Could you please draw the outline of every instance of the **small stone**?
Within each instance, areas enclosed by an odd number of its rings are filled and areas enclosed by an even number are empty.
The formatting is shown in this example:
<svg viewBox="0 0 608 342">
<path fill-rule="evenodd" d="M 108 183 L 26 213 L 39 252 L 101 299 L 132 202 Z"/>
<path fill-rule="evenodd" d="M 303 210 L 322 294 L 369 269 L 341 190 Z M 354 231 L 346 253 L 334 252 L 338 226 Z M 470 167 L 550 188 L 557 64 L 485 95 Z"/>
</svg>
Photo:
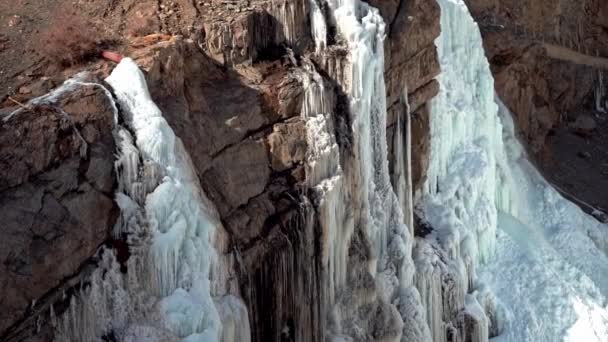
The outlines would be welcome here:
<svg viewBox="0 0 608 342">
<path fill-rule="evenodd" d="M 18 92 L 21 94 L 29 94 L 31 93 L 31 89 L 30 88 L 26 86 L 23 86 L 19 88 Z"/>
<path fill-rule="evenodd" d="M 8 24 L 9 27 L 13 27 L 19 25 L 21 22 L 20 16 L 16 15 L 14 15 L 9 19 Z"/>
</svg>

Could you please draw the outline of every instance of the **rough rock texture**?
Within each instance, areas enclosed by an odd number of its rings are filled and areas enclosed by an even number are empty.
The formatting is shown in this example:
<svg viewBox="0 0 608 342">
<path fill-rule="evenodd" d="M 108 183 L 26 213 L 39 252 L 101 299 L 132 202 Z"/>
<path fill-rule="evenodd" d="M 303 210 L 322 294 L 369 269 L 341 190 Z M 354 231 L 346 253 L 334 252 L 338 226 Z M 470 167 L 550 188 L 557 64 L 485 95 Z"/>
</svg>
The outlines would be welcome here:
<svg viewBox="0 0 608 342">
<path fill-rule="evenodd" d="M 429 157 L 428 114 L 427 103 L 438 93 L 439 86 L 435 78 L 440 72 L 436 49 L 434 42 L 440 31 L 439 20 L 440 16 L 439 7 L 436 2 L 423 0 L 409 1 L 369 1 L 373 5 L 379 7 L 383 16 L 388 24 L 385 54 L 388 116 L 387 121 L 388 129 L 387 133 L 390 142 L 395 130 L 398 115 L 403 115 L 403 95 L 407 90 L 412 118 L 412 163 L 414 188 L 418 191 L 424 180 Z M 389 160 L 392 168 L 395 158 L 392 154 L 393 145 L 389 143 Z"/>
<path fill-rule="evenodd" d="M 550 130 L 565 124 L 567 120 L 575 120 L 581 106 L 593 104 L 594 98 L 593 93 L 604 56 L 608 56 L 608 46 L 604 43 L 608 37 L 606 19 L 601 14 L 608 11 L 608 4 L 603 1 L 538 1 L 468 0 L 468 4 L 482 31 L 486 50 L 496 81 L 496 88 L 501 98 L 513 113 L 519 128 L 531 151 L 539 158 L 545 147 L 545 139 Z M 588 60 L 584 57 L 598 57 L 599 64 Z"/>
<path fill-rule="evenodd" d="M 7 331 L 12 325 L 48 304 L 42 297 L 54 297 L 53 292 L 70 278 L 78 276 L 80 269 L 106 239 L 117 215 L 117 209 L 113 201 L 114 178 L 113 174 L 114 144 L 112 133 L 114 114 L 105 94 L 97 88 L 89 86 L 61 96 L 56 105 L 32 106 L 0 121 L 0 219 L 2 223 L 0 245 L 0 286 L 2 290 L 0 294 L 0 335 L 8 339 L 15 329 Z"/>
<path fill-rule="evenodd" d="M 277 337 L 281 328 L 278 321 L 287 315 L 296 315 L 294 294 L 282 296 L 280 288 L 286 286 L 285 280 L 273 274 L 281 271 L 275 260 L 285 254 L 297 255 L 291 240 L 284 234 L 297 234 L 294 224 L 301 212 L 297 184 L 304 181 L 303 162 L 306 149 L 306 135 L 301 117 L 302 86 L 296 76 L 297 70 L 287 57 L 257 64 L 253 67 L 242 64 L 234 69 L 224 69 L 206 55 L 200 52 L 193 41 L 177 39 L 155 45 L 135 56 L 146 71 L 152 95 L 163 111 L 166 117 L 191 154 L 206 194 L 215 203 L 223 222 L 243 260 L 242 290 L 249 304 L 252 323 L 257 340 L 267 340 Z M 279 305 L 281 300 L 293 301 L 289 306 L 269 310 L 266 306 Z"/>
<path fill-rule="evenodd" d="M 242 260 L 241 289 L 249 308 L 254 341 L 276 341 L 287 338 L 312 341 L 321 339 L 325 330 L 326 310 L 316 242 L 317 227 L 313 199 L 307 192 L 305 162 L 307 148 L 306 129 L 302 116 L 303 91 L 301 58 L 311 49 L 308 22 L 297 18 L 308 16 L 306 2 L 290 2 L 261 2 L 236 10 L 218 6 L 203 12 L 204 34 L 185 39 L 173 38 L 136 51 L 133 55 L 146 71 L 152 95 L 192 156 L 204 189 L 216 206 Z M 387 96 L 391 106 L 390 133 L 395 131 L 398 111 L 402 111 L 401 95 L 407 89 L 413 113 L 414 150 L 417 185 L 421 184 L 428 157 L 428 109 L 426 103 L 438 92 L 438 85 L 433 79 L 439 72 L 433 41 L 439 33 L 439 10 L 437 4 L 423 1 L 402 2 L 381 8 L 392 28 L 386 43 L 387 58 L 386 69 L 388 87 Z M 388 318 L 377 321 L 388 321 L 393 314 L 388 306 L 377 306 L 371 302 L 367 305 Z M 328 56 L 339 63 L 342 57 L 338 48 Z M 385 327 L 376 327 L 386 334 Z"/>
<path fill-rule="evenodd" d="M 115 1 L 96 0 L 74 5 L 82 14 L 123 38 L 118 45 L 119 50 L 135 58 L 145 71 L 152 96 L 191 156 L 206 194 L 214 203 L 231 238 L 231 249 L 240 259 L 239 284 L 248 306 L 254 341 L 323 340 L 328 315 L 320 257 L 320 231 L 314 193 L 310 189 L 306 168 L 307 130 L 303 114 L 305 64 L 316 62 L 321 70 L 325 61 L 313 60 L 307 0 L 201 1 Z M 389 105 L 388 134 L 391 166 L 399 156 L 392 156 L 393 136 L 398 127 L 396 118 L 403 114 L 405 91 L 412 111 L 415 185 L 419 187 L 425 176 L 429 147 L 427 102 L 438 92 L 438 83 L 432 79 L 440 72 L 433 40 L 439 35 L 439 7 L 432 1 L 369 1 L 379 6 L 388 25 L 385 49 L 386 61 L 387 101 Z M 114 217 L 111 188 L 101 191 L 101 184 L 113 184 L 111 167 L 105 183 L 100 180 L 102 166 L 112 165 L 113 146 L 107 145 L 103 161 L 86 163 L 76 155 L 49 163 L 62 171 L 51 180 L 76 174 L 76 185 L 70 185 L 67 198 L 98 193 L 109 201 L 108 210 L 87 214 L 86 207 L 74 216 L 64 197 L 52 197 L 67 210 L 65 215 L 76 221 L 90 218 L 110 224 Z M 366 321 L 369 340 L 398 336 L 399 316 L 394 307 L 376 300 L 377 285 L 372 281 L 363 281 L 355 294 L 368 299 L 359 302 L 361 311 L 352 314 L 374 318 Z M 6 79 L 12 90 L 1 94 L 4 103 L 12 103 L 7 96 L 22 102 L 49 89 L 21 93 L 14 89 L 32 86 L 37 78 L 27 76 L 22 82 Z M 86 260 L 106 238 L 107 226 L 100 226 L 76 255 Z M 361 246 L 364 237 L 354 237 L 351 248 L 354 256 L 370 259 L 374 257 L 367 246 Z M 94 153 L 97 140 L 111 142 L 110 127 L 97 130 L 96 140 L 89 143 L 89 154 Z M 46 286 L 17 305 L 23 314 L 29 300 L 38 298 L 57 285 Z M 347 55 L 337 46 L 327 55 L 332 62 L 345 63 Z M 338 100 L 334 105 L 336 112 L 345 111 L 344 96 L 337 87 L 331 90 Z M 79 67 L 106 72 L 111 65 L 95 61 Z M 49 77 L 57 74 L 42 64 L 20 72 L 24 74 L 36 68 Z M 46 258 L 48 265 L 63 264 L 63 254 Z M 83 243 L 72 234 L 64 246 Z M 349 137 L 345 134 L 337 134 L 341 145 L 347 146 Z M 337 121 L 338 133 L 346 131 L 347 122 Z M 323 75 L 329 85 L 339 79 L 328 73 Z M 13 175 L 13 183 L 21 182 L 22 172 Z M 42 272 L 45 282 L 58 281 Z M 50 79 L 56 85 L 64 76 Z M 106 208 L 100 201 L 94 208 Z M 365 276 L 364 269 L 353 274 Z M 106 108 L 107 104 L 98 103 L 99 108 Z M 79 206 L 89 203 L 80 199 Z M 355 261 L 351 268 L 361 267 Z M 77 271 L 71 269 L 65 277 Z"/>
<path fill-rule="evenodd" d="M 480 25 L 488 58 L 496 81 L 497 93 L 513 114 L 519 132 L 529 151 L 549 179 L 572 194 L 579 194 L 583 201 L 606 210 L 608 206 L 608 199 L 594 190 L 607 181 L 602 164 L 606 162 L 604 149 L 597 152 L 592 160 L 585 161 L 591 166 L 584 173 L 589 175 L 586 180 L 570 176 L 577 173 L 570 165 L 578 165 L 582 161 L 576 155 L 588 151 L 588 142 L 573 137 L 577 132 L 573 125 L 581 116 L 593 115 L 600 73 L 605 73 L 608 68 L 608 22 L 606 18 L 608 2 L 600 0 L 574 1 L 562 0 L 558 1 L 466 0 L 472 13 Z M 590 138 L 600 143 L 606 133 L 598 129 Z M 569 149 L 564 149 L 563 141 L 571 142 Z M 605 102 L 605 89 L 600 100 Z"/>
</svg>

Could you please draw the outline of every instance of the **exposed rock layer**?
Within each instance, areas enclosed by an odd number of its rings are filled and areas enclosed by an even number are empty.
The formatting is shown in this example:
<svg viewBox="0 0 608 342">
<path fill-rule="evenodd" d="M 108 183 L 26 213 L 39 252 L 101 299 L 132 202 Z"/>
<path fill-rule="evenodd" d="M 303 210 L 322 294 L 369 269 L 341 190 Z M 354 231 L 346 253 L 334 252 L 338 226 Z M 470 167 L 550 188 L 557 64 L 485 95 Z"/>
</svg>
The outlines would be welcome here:
<svg viewBox="0 0 608 342">
<path fill-rule="evenodd" d="M 593 64 L 577 58 L 577 55 L 602 58 L 608 54 L 604 43 L 608 36 L 606 29 L 606 21 L 602 13 L 608 11 L 608 5 L 601 1 L 526 1 L 522 2 L 491 0 L 471 0 L 467 1 L 482 30 L 486 50 L 496 81 L 497 92 L 515 116 L 518 126 L 529 145 L 531 151 L 538 155 L 543 151 L 546 134 L 553 128 L 560 125 L 570 117 L 575 117 L 583 104 L 593 104 L 593 93 L 599 68 Z"/>
<path fill-rule="evenodd" d="M 318 214 L 314 208 L 318 204 L 306 181 L 307 128 L 303 119 L 305 65 L 310 57 L 326 71 L 323 77 L 336 97 L 335 111 L 344 115 L 336 121 L 340 144 L 346 147 L 350 139 L 346 131 L 344 96 L 337 86 L 339 68 L 329 68 L 329 63 L 335 66 L 347 64 L 347 53 L 338 45 L 321 61 L 310 55 L 312 48 L 308 18 L 308 1 L 253 1 L 248 5 L 226 5 L 214 2 L 175 1 L 173 5 L 125 2 L 117 6 L 105 6 L 101 0 L 97 7 L 85 8 L 83 14 L 103 17 L 115 31 L 136 37 L 160 31 L 187 37 L 157 35 L 131 39 L 130 53 L 147 72 L 147 78 L 152 96 L 191 155 L 205 192 L 216 205 L 242 263 L 239 277 L 243 295 L 248 303 L 254 339 L 261 341 L 295 338 L 299 340 L 323 340 L 327 317 L 320 265 Z M 397 124 L 399 115 L 404 115 L 405 95 L 413 113 L 413 127 L 415 183 L 419 186 L 423 180 L 428 159 L 428 101 L 437 93 L 438 85 L 433 79 L 440 72 L 433 41 L 439 32 L 439 8 L 433 1 L 394 1 L 379 4 L 388 27 L 388 36 L 385 42 L 389 146 L 392 151 L 395 132 L 406 128 Z M 71 172 L 74 167 L 82 174 L 77 180 L 78 192 L 98 190 L 111 207 L 84 217 L 108 224 L 96 226 L 95 235 L 79 252 L 79 262 L 53 280 L 44 272 L 38 274 L 45 277 L 42 289 L 17 305 L 24 311 L 28 301 L 38 298 L 55 285 L 49 285 L 77 272 L 74 268 L 91 256 L 104 240 L 115 215 L 111 198 L 113 179 L 111 172 L 113 146 L 108 145 L 100 165 L 92 168 L 78 157 L 59 160 L 54 165 Z M 399 331 L 390 331 L 383 324 L 393 323 L 394 328 L 399 326 L 395 309 L 388 305 L 379 305 L 375 295 L 360 305 L 368 311 L 360 316 L 379 318 L 376 322 L 369 320 L 369 338 L 398 336 Z M 374 258 L 369 250 L 356 251 L 366 239 L 358 235 L 352 242 L 352 253 L 366 259 Z M 359 290 L 363 294 L 378 292 L 377 285 L 368 279 Z M 110 125 L 99 131 L 97 138 L 111 144 Z M 49 252 L 44 255 L 51 265 L 62 264 L 62 256 L 55 257 Z M 107 165 L 109 174 L 93 174 Z M 21 115 L 18 124 L 28 124 L 29 118 Z M 96 97 L 100 108 L 107 108 L 107 103 Z M 81 219 L 87 208 L 81 208 L 75 219 Z M 90 154 L 95 150 L 95 139 L 89 142 Z M 364 270 L 358 270 L 353 276 L 366 276 Z M 395 164 L 397 156 L 389 156 L 391 165 Z M 12 176 L 17 184 L 22 174 Z M 31 93 L 18 98 L 25 102 Z M 100 203 L 94 209 L 108 207 Z"/>
<path fill-rule="evenodd" d="M 600 82 L 608 63 L 608 47 L 605 43 L 608 38 L 608 23 L 606 19 L 608 3 L 600 0 L 576 1 L 521 1 L 499 0 L 466 0 L 482 31 L 486 51 L 496 82 L 497 93 L 513 114 L 518 131 L 526 147 L 549 179 L 558 186 L 583 201 L 606 210 L 608 206 L 608 198 L 595 190 L 606 182 L 604 162 L 602 155 L 606 153 L 603 148 L 594 153 L 593 159 L 582 161 L 576 154 L 588 153 L 589 147 L 585 141 L 572 136 L 579 133 L 570 128 L 578 120 L 595 112 L 598 103 L 606 103 L 605 85 Z M 601 146 L 604 138 L 603 130 L 597 130 L 591 137 L 593 146 Z M 571 176 L 582 173 L 589 175 L 586 180 Z M 592 211 L 587 205 L 581 204 L 585 210 Z M 564 148 L 563 141 L 568 141 L 568 148 Z"/>
<path fill-rule="evenodd" d="M 112 133 L 114 122 L 114 112 L 104 92 L 92 86 L 87 86 L 62 95 L 52 104 L 43 104 L 22 110 L 0 123 L 0 219 L 2 226 L 0 244 L 0 259 L 2 263 L 0 274 L 0 303 L 3 309 L 0 314 L 0 332 L 48 304 L 43 301 L 43 297 L 53 297 L 53 291 L 71 278 L 78 275 L 80 269 L 106 239 L 117 215 L 117 209 L 113 200 L 114 178 L 113 170 L 114 144 Z"/>
</svg>

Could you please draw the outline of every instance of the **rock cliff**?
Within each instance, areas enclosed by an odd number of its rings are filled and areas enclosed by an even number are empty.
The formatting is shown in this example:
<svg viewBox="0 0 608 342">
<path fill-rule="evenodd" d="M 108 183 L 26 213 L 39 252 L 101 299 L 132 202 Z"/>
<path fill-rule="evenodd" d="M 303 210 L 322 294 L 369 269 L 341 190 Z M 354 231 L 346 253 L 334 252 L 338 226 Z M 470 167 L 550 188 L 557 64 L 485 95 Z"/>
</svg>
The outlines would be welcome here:
<svg viewBox="0 0 608 342">
<path fill-rule="evenodd" d="M 0 161 L 1 183 L 0 218 L 3 222 L 0 255 L 2 262 L 0 302 L 3 308 L 0 328 L 4 340 L 22 339 L 22 327 L 14 326 L 17 322 L 29 328 L 36 326 L 37 315 L 47 311 L 54 302 L 60 303 L 64 292 L 80 281 L 86 280 L 86 274 L 94 263 L 88 261 L 101 245 L 107 242 L 110 230 L 119 214 L 113 198 L 115 180 L 113 167 L 115 146 L 112 133 L 115 117 L 114 108 L 104 92 L 93 86 L 74 86 L 70 92 L 51 95 L 50 102 L 33 103 L 3 116 L 0 131 Z"/>
<path fill-rule="evenodd" d="M 603 80 L 608 64 L 608 47 L 605 43 L 608 38 L 606 15 L 608 4 L 604 1 L 593 0 L 583 1 L 518 1 L 496 0 L 467 0 L 466 2 L 481 27 L 486 51 L 496 82 L 496 92 L 514 115 L 518 131 L 528 150 L 546 175 L 562 192 L 590 212 L 595 207 L 605 211 L 608 207 L 608 198 L 594 190 L 599 186 L 608 186 L 603 156 L 605 154 L 603 129 L 579 129 L 580 121 L 591 121 L 591 127 L 603 126 L 606 97 Z M 587 174 L 587 180 L 581 180 L 576 174 Z"/>
<path fill-rule="evenodd" d="M 326 2 L 313 0 L 161 0 L 92 1 L 74 3 L 76 11 L 99 27 L 111 47 L 132 58 L 143 69 L 151 96 L 189 155 L 202 189 L 216 209 L 227 238 L 216 252 L 231 263 L 226 286 L 246 302 L 253 341 L 318 341 L 350 337 L 358 341 L 394 341 L 428 337 L 424 313 L 407 311 L 413 307 L 441 313 L 441 317 L 427 317 L 429 325 L 449 340 L 479 330 L 477 317 L 463 311 L 464 299 L 456 296 L 461 275 L 443 272 L 453 257 L 421 238 L 433 228 L 419 218 L 405 217 L 413 204 L 402 197 L 403 173 L 412 172 L 411 192 L 418 193 L 426 180 L 430 150 L 430 101 L 438 94 L 440 69 L 435 42 L 440 32 L 440 7 L 434 0 L 369 0 L 384 19 L 383 74 L 386 85 L 386 114 L 380 121 L 383 141 L 367 140 L 364 133 L 353 133 L 357 113 L 349 98 L 358 86 L 349 75 L 356 60 L 349 53 L 349 37 L 340 34 Z M 12 76 L 1 76 L 0 176 L 0 222 L 4 222 L 0 244 L 1 278 L 0 339 L 8 341 L 48 341 L 56 331 L 55 316 L 62 316 L 81 290 L 89 288 L 93 270 L 103 257 L 97 251 L 102 245 L 116 253 L 121 272 L 127 274 L 133 244 L 124 236 L 109 234 L 120 220 L 115 198 L 119 166 L 114 171 L 116 126 L 124 123 L 101 84 L 115 64 L 96 60 L 60 68 L 34 48 L 15 44 L 21 33 L 35 42 L 36 32 L 57 24 L 43 14 L 64 10 L 20 0 L 11 5 L 0 4 L 0 20 L 11 24 L 0 36 L 0 57 L 5 57 Z M 546 138 L 575 108 L 596 103 L 593 95 L 603 61 L 608 9 L 600 1 L 543 3 L 471 0 L 469 4 L 482 29 L 486 51 L 496 79 L 496 91 L 512 111 L 531 152 L 541 155 L 546 149 Z M 76 71 L 90 70 L 88 83 L 38 99 Z M 388 155 L 388 178 L 384 177 L 384 166 L 366 166 L 367 158 Z M 375 235 L 373 220 L 394 228 L 389 236 Z M 434 260 L 415 269 L 408 254 L 416 244 L 413 258 Z M 411 170 L 404 170 L 406 141 L 411 141 Z M 323 32 L 315 32 L 315 15 L 329 23 Z M 106 331 L 105 340 L 120 340 L 119 331 Z M 417 294 L 416 285 L 424 297 L 436 295 L 442 302 L 431 303 Z M 15 55 L 21 53 L 28 62 L 24 69 Z M 386 207 L 387 216 L 379 216 L 377 206 Z M 397 286 L 404 278 L 412 286 Z M 366 145 L 375 155 L 365 156 Z"/>
<path fill-rule="evenodd" d="M 151 95 L 190 154 L 204 190 L 216 206 L 231 240 L 227 251 L 242 260 L 237 272 L 241 291 L 248 306 L 254 340 L 322 340 L 326 330 L 325 273 L 320 255 L 321 214 L 309 168 L 309 126 L 303 116 L 311 67 L 318 70 L 330 92 L 332 110 L 342 114 L 335 123 L 339 143 L 344 150 L 351 139 L 341 127 L 348 119 L 342 80 L 335 71 L 348 66 L 348 56 L 343 44 L 338 42 L 325 55 L 315 55 L 311 34 L 309 1 L 219 1 L 125 2 L 109 6 L 102 1 L 77 5 L 85 17 L 101 17 L 99 24 L 130 38 L 118 44 L 145 69 Z M 9 245 L 6 265 L 18 275 L 7 277 L 6 308 L 12 308 L 1 329 L 8 340 L 18 340 L 35 334 L 34 326 L 48 324 L 51 304 L 60 311 L 62 307 L 50 293 L 67 291 L 81 281 L 86 287 L 86 272 L 79 273 L 102 243 L 122 250 L 121 243 L 108 237 L 118 213 L 111 199 L 114 192 L 112 114 L 99 89 L 84 89 L 86 96 L 73 95 L 57 104 L 76 122 L 46 109 L 29 106 L 2 126 L 5 140 L 3 147 L 11 159 L 6 161 L 7 183 L 3 203 L 7 208 L 22 207 L 28 220 L 41 220 L 44 232 L 32 233 L 22 242 Z M 392 151 L 406 133 L 400 116 L 405 115 L 406 101 L 413 115 L 414 181 L 418 189 L 424 179 L 429 147 L 427 102 L 437 93 L 439 67 L 433 42 L 439 33 L 439 8 L 434 2 L 416 1 L 371 2 L 379 6 L 387 24 L 385 45 L 388 118 L 387 136 L 392 170 L 398 162 Z M 22 80 L 4 79 L 10 87 L 4 100 L 6 104 L 23 103 L 49 89 L 38 86 L 36 78 Z M 40 131 L 24 130 L 34 138 L 45 137 L 39 146 L 14 151 L 13 136 L 20 126 L 28 126 L 40 109 L 51 126 Z M 56 85 L 70 72 L 58 73 L 44 60 L 35 65 Z M 390 307 L 377 306 L 378 315 L 387 315 L 387 319 L 374 319 L 375 314 L 368 314 L 369 324 L 388 324 L 391 319 Z M 26 161 L 24 154 L 40 150 L 50 154 L 37 157 L 19 170 L 10 161 Z M 15 234 L 22 234 L 24 217 L 10 217 Z M 103 62 L 86 67 L 103 76 L 109 68 Z M 36 285 L 19 297 L 9 295 L 29 282 Z M 70 233 L 70 228 L 57 224 L 72 221 L 79 234 Z M 37 244 L 29 249 L 34 257 L 14 249 Z M 82 146 L 86 140 L 87 155 L 74 155 Z M 378 325 L 374 336 L 391 333 Z M 24 198 L 41 198 L 29 204 L 21 204 Z M 56 140 L 57 149 L 41 148 Z M 55 268 L 53 272 L 33 270 L 41 267 Z M 26 274 L 41 278 L 33 283 Z M 5 210 L 6 215 L 15 215 L 13 210 Z M 366 241 L 354 238 L 354 244 Z M 69 255 L 70 264 L 62 261 Z"/>
</svg>

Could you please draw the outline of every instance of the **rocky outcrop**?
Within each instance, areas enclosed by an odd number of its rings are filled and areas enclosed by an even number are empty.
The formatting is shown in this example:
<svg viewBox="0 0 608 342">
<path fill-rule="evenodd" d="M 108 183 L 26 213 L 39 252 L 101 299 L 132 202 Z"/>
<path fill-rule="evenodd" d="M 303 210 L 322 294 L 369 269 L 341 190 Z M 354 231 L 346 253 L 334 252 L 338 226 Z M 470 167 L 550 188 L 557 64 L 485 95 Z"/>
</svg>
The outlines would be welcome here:
<svg viewBox="0 0 608 342">
<path fill-rule="evenodd" d="M 322 340 L 327 329 L 330 300 L 327 292 L 328 270 L 322 268 L 321 251 L 323 230 L 319 222 L 323 217 L 320 194 L 312 189 L 314 174 L 309 160 L 310 128 L 303 115 L 306 111 L 305 92 L 313 70 L 319 70 L 336 121 L 328 124 L 344 152 L 350 148 L 349 115 L 339 73 L 349 61 L 343 42 L 334 42 L 323 58 L 314 55 L 310 29 L 308 1 L 177 1 L 126 1 L 116 5 L 100 1 L 82 10 L 85 15 L 103 18 L 114 31 L 130 37 L 124 48 L 145 71 L 151 94 L 174 131 L 189 152 L 205 193 L 217 208 L 230 239 L 230 245 L 225 252 L 234 254 L 239 262 L 238 276 L 242 294 L 248 306 L 255 341 Z M 419 188 L 424 179 L 429 149 L 428 124 L 428 102 L 439 90 L 434 78 L 440 71 L 433 42 L 439 33 L 439 9 L 435 1 L 396 1 L 369 1 L 379 7 L 388 26 L 385 43 L 387 96 L 389 111 L 387 140 L 391 167 L 401 158 L 392 151 L 395 136 L 405 136 L 405 128 L 397 118 L 406 115 L 405 101 L 411 110 L 415 185 Z M 343 310 L 364 323 L 368 339 L 393 338 L 402 334 L 398 310 L 378 295 L 381 290 L 364 267 L 376 258 L 363 231 L 358 230 L 347 248 L 353 295 L 342 297 Z M 66 194 L 69 198 L 91 191 L 109 200 L 113 188 L 99 190 L 98 177 L 108 177 L 107 184 L 114 185 L 112 173 L 100 175 L 101 166 L 112 165 L 113 146 L 108 145 L 102 160 L 95 162 L 79 156 L 66 157 L 50 163 L 67 175 L 75 174 L 77 182 Z M 83 220 L 82 216 L 106 222 L 72 260 L 80 266 L 106 238 L 107 229 L 115 216 L 113 205 L 92 215 L 85 208 L 76 216 L 60 195 L 56 200 L 74 220 Z M 96 140 L 90 142 L 81 128 L 90 155 L 112 129 L 97 130 Z M 347 168 L 360 162 L 344 153 L 343 160 L 333 160 Z M 47 265 L 57 265 L 62 256 L 52 255 Z M 81 241 L 72 234 L 67 246 Z M 43 292 L 31 295 L 30 300 L 43 296 Z M 45 285 L 45 292 L 59 285 Z M 107 102 L 95 105 L 106 109 Z M 72 269 L 60 279 L 76 272 Z M 100 201 L 95 207 L 106 208 Z"/>
<path fill-rule="evenodd" d="M 49 100 L 20 109 L 13 115 L 5 115 L 0 123 L 0 220 L 2 224 L 0 244 L 0 284 L 2 288 L 0 295 L 0 335 L 3 340 L 21 332 L 17 322 L 24 321 L 33 314 L 49 308 L 49 298 L 59 299 L 66 283 L 72 283 L 88 260 L 105 240 L 117 216 L 117 209 L 113 200 L 114 178 L 113 172 L 114 142 L 112 135 L 115 113 L 104 92 L 95 86 L 82 86 Z"/>
<path fill-rule="evenodd" d="M 301 116 L 303 87 L 298 77 L 299 70 L 287 57 L 250 66 L 242 64 L 237 68 L 227 70 L 217 65 L 215 61 L 200 51 L 194 41 L 177 39 L 155 45 L 135 55 L 146 71 L 152 95 L 176 133 L 182 139 L 192 158 L 206 194 L 215 204 L 232 239 L 233 249 L 239 252 L 242 261 L 241 288 L 249 306 L 253 331 L 258 341 L 278 337 L 282 328 L 279 324 L 288 316 L 297 315 L 294 289 L 285 287 L 291 275 L 280 274 L 286 270 L 296 272 L 286 265 L 282 268 L 276 264 L 288 254 L 293 258 L 303 258 L 297 248 L 298 222 L 303 222 L 297 184 L 304 182 L 303 166 L 306 148 L 306 131 Z M 310 267 L 301 266 L 300 273 L 312 271 Z M 275 306 L 274 310 L 267 310 L 268 305 Z"/>
<path fill-rule="evenodd" d="M 501 98 L 513 113 L 519 128 L 531 152 L 539 158 L 546 149 L 545 142 L 548 133 L 570 120 L 574 121 L 578 112 L 585 106 L 593 107 L 594 95 L 598 74 L 604 64 L 590 62 L 586 59 L 597 58 L 601 62 L 604 56 L 608 55 L 606 21 L 602 14 L 608 11 L 608 5 L 602 1 L 527 1 L 519 2 L 495 0 L 467 0 L 468 4 L 482 31 L 486 52 L 496 80 L 496 89 Z"/>
<path fill-rule="evenodd" d="M 482 31 L 486 51 L 496 82 L 497 93 L 513 114 L 519 135 L 541 170 L 550 181 L 568 192 L 562 193 L 570 198 L 581 197 L 575 201 L 591 213 L 596 208 L 605 211 L 608 207 L 608 199 L 595 190 L 606 184 L 605 169 L 601 156 L 606 152 L 602 147 L 594 153 L 597 157 L 582 163 L 577 155 L 587 153 L 589 146 L 603 146 L 604 135 L 601 130 L 585 139 L 575 139 L 576 129 L 570 128 L 580 118 L 605 109 L 606 87 L 602 81 L 608 64 L 608 47 L 605 43 L 608 36 L 606 17 L 608 3 L 600 0 L 576 1 L 521 1 L 491 0 L 466 0 Z M 585 179 L 580 179 L 576 174 L 586 174 Z"/>
<path fill-rule="evenodd" d="M 419 190 L 425 178 L 429 155 L 428 102 L 438 93 L 439 86 L 435 78 L 440 72 L 436 49 L 434 42 L 440 31 L 439 21 L 440 15 L 438 3 L 432 1 L 368 1 L 379 8 L 388 25 L 385 55 L 388 115 L 387 121 L 389 142 L 397 129 L 405 130 L 404 127 L 396 127 L 398 114 L 404 115 L 403 110 L 403 94 L 407 92 L 410 111 L 412 115 L 412 161 L 414 188 Z M 389 144 L 389 160 L 392 167 L 395 162 L 392 144 Z M 405 131 L 401 134 L 405 137 Z"/>
<path fill-rule="evenodd" d="M 233 8 L 210 7 L 202 35 L 188 39 L 175 38 L 135 51 L 134 57 L 145 70 L 152 95 L 177 135 L 181 137 L 193 160 L 205 191 L 217 207 L 223 222 L 242 261 L 240 279 L 241 289 L 249 308 L 254 340 L 278 340 L 285 338 L 314 341 L 324 334 L 327 307 L 324 298 L 317 239 L 319 232 L 313 194 L 309 194 L 305 167 L 308 147 L 306 125 L 302 115 L 306 72 L 302 70 L 306 52 L 311 50 L 308 22 L 295 20 L 302 14 L 308 17 L 307 2 L 260 2 L 260 6 Z M 433 79 L 439 72 L 433 41 L 439 33 L 439 9 L 435 3 L 419 2 L 397 2 L 382 9 L 391 29 L 386 44 L 387 99 L 392 110 L 388 122 L 391 140 L 402 105 L 402 94 L 406 88 L 413 115 L 417 184 L 421 184 L 428 155 L 428 111 L 426 103 L 437 93 L 438 85 Z M 339 64 L 343 55 L 338 47 L 326 57 Z M 393 315 L 380 306 L 379 314 Z M 332 70 L 328 70 L 327 84 L 331 84 Z M 307 310 L 300 310 L 302 303 L 306 303 Z M 407 54 L 401 50 L 405 43 Z M 320 64 L 327 63 L 314 57 Z"/>
</svg>

